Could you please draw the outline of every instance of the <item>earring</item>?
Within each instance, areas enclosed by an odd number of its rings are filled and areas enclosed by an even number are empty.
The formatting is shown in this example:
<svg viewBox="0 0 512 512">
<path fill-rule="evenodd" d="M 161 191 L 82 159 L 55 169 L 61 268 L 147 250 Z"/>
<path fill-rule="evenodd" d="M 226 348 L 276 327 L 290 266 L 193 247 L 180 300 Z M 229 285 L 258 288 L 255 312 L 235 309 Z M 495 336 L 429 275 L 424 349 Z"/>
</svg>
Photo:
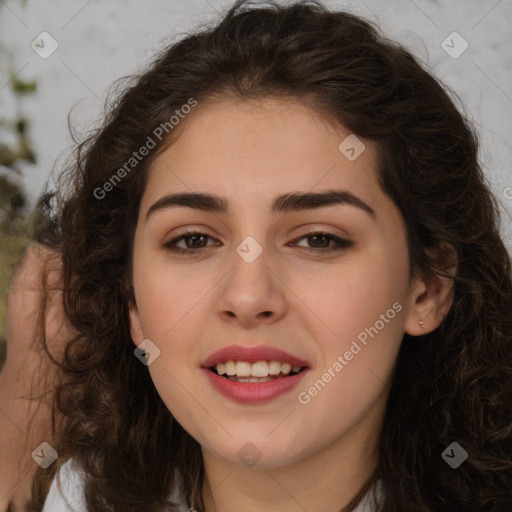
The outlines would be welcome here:
<svg viewBox="0 0 512 512">
<path fill-rule="evenodd" d="M 423 328 L 424 327 L 423 322 L 421 319 L 419 322 L 420 328 Z"/>
</svg>

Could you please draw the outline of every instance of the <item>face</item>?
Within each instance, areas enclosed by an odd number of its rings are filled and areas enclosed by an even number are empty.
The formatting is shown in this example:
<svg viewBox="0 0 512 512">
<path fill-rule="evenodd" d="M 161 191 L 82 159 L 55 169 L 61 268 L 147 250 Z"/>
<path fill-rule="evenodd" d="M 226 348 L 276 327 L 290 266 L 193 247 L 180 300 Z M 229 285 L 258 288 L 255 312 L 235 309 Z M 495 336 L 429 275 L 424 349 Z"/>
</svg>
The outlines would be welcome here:
<svg viewBox="0 0 512 512">
<path fill-rule="evenodd" d="M 134 283 L 136 306 L 131 309 L 131 331 L 135 345 L 148 338 L 161 352 L 148 367 L 157 390 L 172 414 L 208 453 L 227 462 L 241 464 L 248 455 L 267 467 L 291 464 L 328 448 L 369 423 L 375 426 L 375 411 L 382 411 L 393 366 L 409 317 L 413 315 L 405 230 L 400 212 L 378 186 L 376 150 L 371 141 L 353 138 L 347 130 L 327 124 L 298 102 L 269 99 L 257 101 L 224 100 L 200 106 L 182 123 L 180 137 L 153 163 L 141 204 L 134 245 Z M 173 200 L 169 195 L 199 193 L 218 197 L 225 202 L 225 209 L 213 209 L 213 202 Z M 293 194 L 318 194 L 316 204 L 311 199 L 293 200 Z M 208 368 L 220 363 L 216 373 Z M 250 378 L 256 382 L 237 381 Z"/>
</svg>

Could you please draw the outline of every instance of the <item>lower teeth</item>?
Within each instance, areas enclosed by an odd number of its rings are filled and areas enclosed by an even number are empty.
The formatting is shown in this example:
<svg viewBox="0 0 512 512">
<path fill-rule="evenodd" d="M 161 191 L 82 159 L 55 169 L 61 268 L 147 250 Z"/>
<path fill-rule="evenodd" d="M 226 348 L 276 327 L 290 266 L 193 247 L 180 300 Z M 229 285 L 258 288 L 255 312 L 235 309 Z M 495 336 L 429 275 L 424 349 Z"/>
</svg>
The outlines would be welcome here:
<svg viewBox="0 0 512 512">
<path fill-rule="evenodd" d="M 228 376 L 227 378 L 232 381 L 237 382 L 254 383 L 258 383 L 267 382 L 275 379 L 264 377 L 259 377 L 261 378 L 255 377 L 241 378 L 232 376 Z"/>
<path fill-rule="evenodd" d="M 282 378 L 291 376 L 296 375 L 296 373 L 292 373 L 285 375 L 281 373 L 280 374 L 272 377 L 240 377 L 224 375 L 222 376 L 234 382 L 251 383 L 261 383 L 270 381 L 274 380 L 278 378 Z"/>
</svg>

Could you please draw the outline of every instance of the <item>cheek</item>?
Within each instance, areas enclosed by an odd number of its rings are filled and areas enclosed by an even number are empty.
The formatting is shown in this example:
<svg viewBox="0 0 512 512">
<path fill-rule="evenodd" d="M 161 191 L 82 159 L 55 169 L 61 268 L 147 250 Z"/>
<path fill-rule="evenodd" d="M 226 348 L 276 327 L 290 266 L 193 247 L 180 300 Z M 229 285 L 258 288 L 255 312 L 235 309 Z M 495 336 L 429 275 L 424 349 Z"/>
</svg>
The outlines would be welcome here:
<svg viewBox="0 0 512 512">
<path fill-rule="evenodd" d="M 201 301 L 205 299 L 205 295 L 208 290 L 208 286 L 204 279 L 200 279 L 196 276 L 189 274 L 184 274 L 175 269 L 170 270 L 167 265 L 158 265 L 154 264 L 142 269 L 134 274 L 134 283 L 138 309 L 144 334 L 149 338 L 153 337 L 164 343 L 180 325 L 189 323 L 189 318 L 194 316 L 201 307 Z"/>
<path fill-rule="evenodd" d="M 393 262 L 382 254 L 369 254 L 357 260 L 343 262 L 321 273 L 310 274 L 308 277 L 298 276 L 289 286 L 301 303 L 300 307 L 311 320 L 312 324 L 318 326 L 314 330 L 325 339 L 331 338 L 334 342 L 353 338 L 366 328 L 371 326 L 397 302 L 403 302 L 406 288 L 406 270 L 401 261 Z M 394 309 L 389 314 L 394 317 Z"/>
<path fill-rule="evenodd" d="M 170 273 L 166 266 L 154 264 L 133 275 L 139 316 L 144 336 L 156 344 L 160 351 L 159 356 L 148 368 L 155 387 L 169 410 L 178 420 L 187 424 L 193 424 L 195 420 L 190 411 L 194 411 L 194 403 L 184 390 L 189 386 L 194 347 L 192 341 L 200 336 L 200 324 L 196 316 L 200 310 L 200 299 L 205 295 L 200 289 L 200 283 L 185 279 L 176 272 Z"/>
<path fill-rule="evenodd" d="M 395 362 L 403 334 L 403 316 L 408 267 L 404 264 L 404 258 L 399 255 L 377 251 L 344 265 L 339 265 L 336 271 L 303 282 L 297 294 L 306 298 L 308 324 L 322 357 L 308 381 L 302 388 L 312 399 L 321 394 L 323 398 L 314 401 L 318 404 L 325 403 L 339 404 L 357 412 L 366 403 L 371 403 L 382 390 Z M 329 415 L 335 414 L 336 408 L 326 408 L 323 413 Z M 310 395 L 308 388 L 313 385 Z"/>
<path fill-rule="evenodd" d="M 365 268 L 362 276 L 354 271 L 340 283 L 340 289 L 329 296 L 318 294 L 317 304 L 324 304 L 320 314 L 322 321 L 312 320 L 318 327 L 314 333 L 315 339 L 322 357 L 318 365 L 297 391 L 297 400 L 311 421 L 310 430 L 322 426 L 318 435 L 335 438 L 341 430 L 348 430 L 363 418 L 379 399 L 385 390 L 394 366 L 403 334 L 403 308 L 398 290 L 383 273 Z"/>
</svg>

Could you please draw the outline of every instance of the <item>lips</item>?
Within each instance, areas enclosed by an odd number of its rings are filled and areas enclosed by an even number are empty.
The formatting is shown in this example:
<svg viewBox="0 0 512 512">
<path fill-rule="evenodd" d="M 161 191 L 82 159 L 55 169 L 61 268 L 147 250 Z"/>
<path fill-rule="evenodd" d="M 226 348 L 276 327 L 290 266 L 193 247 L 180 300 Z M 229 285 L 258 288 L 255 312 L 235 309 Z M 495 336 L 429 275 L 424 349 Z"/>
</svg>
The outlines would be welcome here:
<svg viewBox="0 0 512 512">
<path fill-rule="evenodd" d="M 263 345 L 252 347 L 233 345 L 221 349 L 213 353 L 201 364 L 201 368 L 208 381 L 215 390 L 225 397 L 236 402 L 248 404 L 256 404 L 270 401 L 289 392 L 298 385 L 308 372 L 310 366 L 308 362 L 279 349 Z M 241 373 L 247 376 L 242 378 Z"/>
<path fill-rule="evenodd" d="M 272 379 L 270 381 L 257 383 L 239 382 L 234 382 L 218 375 L 208 369 L 202 368 L 202 372 L 214 390 L 224 397 L 232 401 L 247 405 L 252 404 L 261 404 L 266 402 L 270 402 L 280 397 L 288 394 L 295 388 L 296 388 L 309 372 L 307 369 L 299 373 L 292 376 L 282 378 Z"/>
<path fill-rule="evenodd" d="M 219 363 L 223 363 L 227 361 L 245 361 L 251 363 L 255 363 L 259 361 L 278 361 L 289 364 L 293 367 L 310 367 L 308 362 L 279 349 L 268 346 L 264 346 L 248 347 L 240 345 L 232 345 L 218 350 L 210 355 L 201 365 L 202 368 L 211 368 Z"/>
</svg>

